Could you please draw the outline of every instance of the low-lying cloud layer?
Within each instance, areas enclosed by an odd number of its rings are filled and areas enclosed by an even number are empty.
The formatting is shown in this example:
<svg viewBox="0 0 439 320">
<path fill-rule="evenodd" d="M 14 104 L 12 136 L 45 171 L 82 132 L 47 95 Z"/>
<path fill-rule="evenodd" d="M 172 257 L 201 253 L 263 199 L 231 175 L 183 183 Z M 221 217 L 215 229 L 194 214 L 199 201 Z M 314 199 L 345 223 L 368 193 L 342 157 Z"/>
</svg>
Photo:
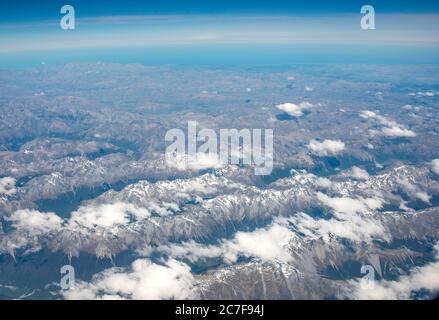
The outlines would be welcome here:
<svg viewBox="0 0 439 320">
<path fill-rule="evenodd" d="M 436 255 L 436 261 L 427 264 L 421 267 L 415 267 L 410 270 L 410 274 L 399 277 L 399 279 L 391 281 L 387 280 L 376 281 L 370 285 L 365 284 L 364 280 L 356 281 L 351 281 L 351 283 L 355 285 L 354 298 L 364 300 L 403 300 L 411 299 L 414 292 L 424 290 L 428 290 L 431 292 L 435 293 L 439 292 L 439 245 L 435 245 Z"/>
<path fill-rule="evenodd" d="M 403 127 L 402 125 L 396 122 L 378 114 L 372 111 L 366 110 L 367 111 L 362 111 L 360 115 L 362 118 L 375 120 L 384 127 L 381 128 L 381 134 L 388 137 L 415 137 L 417 134 L 413 131 Z M 371 132 L 374 133 L 374 131 Z"/>
<path fill-rule="evenodd" d="M 333 156 L 338 154 L 344 150 L 345 149 L 345 145 L 342 141 L 338 140 L 334 140 L 326 139 L 321 142 L 320 142 L 316 140 L 312 140 L 309 142 L 308 149 L 313 153 L 318 156 Z"/>
<path fill-rule="evenodd" d="M 14 178 L 10 177 L 3 177 L 5 178 L 0 178 L 0 194 L 11 195 L 13 195 L 17 191 L 15 187 L 16 180 Z"/>
<path fill-rule="evenodd" d="M 46 234 L 60 229 L 62 225 L 63 220 L 55 214 L 50 212 L 40 212 L 36 210 L 28 209 L 19 210 L 14 213 L 7 219 L 12 222 L 12 226 L 21 232 L 25 232 L 31 235 L 36 236 L 42 234 Z"/>
<path fill-rule="evenodd" d="M 118 202 L 120 203 L 104 204 L 97 206 L 92 206 L 80 207 L 77 211 L 73 212 L 68 223 L 69 227 L 73 229 L 77 227 L 94 228 L 96 227 L 109 228 L 121 225 L 126 225 L 132 221 L 147 219 L 150 215 L 149 210 L 135 206 L 131 204 Z"/>
<path fill-rule="evenodd" d="M 370 176 L 367 171 L 363 169 L 356 166 L 353 166 L 349 171 L 345 173 L 346 175 L 354 179 L 359 180 L 366 180 L 370 178 Z"/>
<path fill-rule="evenodd" d="M 333 176 L 323 178 L 304 171 L 293 171 L 290 176 L 277 180 L 264 189 L 239 183 L 239 169 L 234 167 L 191 178 L 154 182 L 142 181 L 128 186 L 120 191 L 108 191 L 92 201 L 85 202 L 67 218 L 62 219 L 54 213 L 31 210 L 17 210 L 9 218 L 12 230 L 2 236 L 2 250 L 13 254 L 19 247 L 34 252 L 45 246 L 66 252 L 69 257 L 77 257 L 82 250 L 100 257 L 113 258 L 116 254 L 130 248 L 136 253 L 135 261 L 129 268 L 111 268 L 99 273 L 89 282 L 78 281 L 74 290 L 62 293 L 69 299 L 106 299 L 110 298 L 137 299 L 168 299 L 198 297 L 198 275 L 191 272 L 191 267 L 213 263 L 225 268 L 233 268 L 245 261 L 260 264 L 281 264 L 293 269 L 302 264 L 327 263 L 326 251 L 336 246 L 345 254 L 351 252 L 342 246 L 348 244 L 351 249 L 374 246 L 374 240 L 390 243 L 399 229 L 398 225 L 418 215 L 382 211 L 385 204 L 398 204 L 401 199 L 391 191 L 403 189 L 413 200 L 428 196 L 423 186 L 432 184 L 430 167 L 420 168 L 408 166 L 400 166 L 376 176 L 369 175 L 366 170 L 354 167 Z M 239 223 L 245 219 L 254 222 L 254 229 L 248 230 L 240 227 Z M 233 225 L 236 229 L 218 236 L 215 232 Z M 215 233 L 216 241 L 207 245 L 202 240 Z M 424 236 L 425 220 L 421 228 L 411 230 Z M 316 262 L 307 261 L 316 253 Z M 422 186 L 413 181 L 427 181 Z M 255 222 L 266 219 L 260 226 Z M 163 277 L 159 284 L 154 281 Z M 312 208 L 318 208 L 317 215 Z"/>
<path fill-rule="evenodd" d="M 303 116 L 305 112 L 309 111 L 313 106 L 314 105 L 310 103 L 305 101 L 303 102 L 298 103 L 300 104 L 288 103 L 280 104 L 276 106 L 276 108 L 294 117 L 299 117 Z"/>
<path fill-rule="evenodd" d="M 439 159 L 434 159 L 431 163 L 431 168 L 434 173 L 439 175 Z"/>
<path fill-rule="evenodd" d="M 199 152 L 194 155 L 178 154 L 166 154 L 167 164 L 171 167 L 181 171 L 190 170 L 198 171 L 196 170 L 214 169 L 218 169 L 223 167 L 226 165 L 221 160 L 218 154 L 210 153 L 205 153 Z"/>
<path fill-rule="evenodd" d="M 168 299 L 185 299 L 196 298 L 193 288 L 194 284 L 194 279 L 191 273 L 188 265 L 174 260 L 170 260 L 163 264 L 156 264 L 147 259 L 139 259 L 134 261 L 129 269 L 115 268 L 108 269 L 94 276 L 90 282 L 76 282 L 74 288 L 63 292 L 66 299 L 76 300 L 107 299 L 128 299 L 145 300 Z"/>
<path fill-rule="evenodd" d="M 333 212 L 333 217 L 329 219 L 318 219 L 303 213 L 293 218 L 296 226 L 300 232 L 311 238 L 317 239 L 321 237 L 326 241 L 330 240 L 332 236 L 335 236 L 357 242 L 369 242 L 373 239 L 379 238 L 383 240 L 389 240 L 388 235 L 382 224 L 377 220 L 364 214 L 381 208 L 383 204 L 382 200 L 375 198 L 360 198 L 336 197 L 332 198 L 322 193 L 318 193 L 317 198 L 322 204 L 329 207 Z"/>
</svg>

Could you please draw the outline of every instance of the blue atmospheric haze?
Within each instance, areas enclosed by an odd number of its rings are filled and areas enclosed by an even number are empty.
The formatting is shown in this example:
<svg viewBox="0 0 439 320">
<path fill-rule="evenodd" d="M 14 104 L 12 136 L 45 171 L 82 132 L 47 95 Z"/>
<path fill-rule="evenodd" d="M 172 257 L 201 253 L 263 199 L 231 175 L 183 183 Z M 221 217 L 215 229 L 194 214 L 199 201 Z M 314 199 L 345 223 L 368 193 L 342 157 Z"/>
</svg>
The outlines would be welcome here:
<svg viewBox="0 0 439 320">
<path fill-rule="evenodd" d="M 304 1 L 246 1 L 212 0 L 102 1 L 66 0 L 34 1 L 25 0 L 9 1 L 2 0 L 0 4 L 0 68 L 35 66 L 44 63 L 65 63 L 75 61 L 103 61 L 135 63 L 150 65 L 170 64 L 177 65 L 286 65 L 312 63 L 436 63 L 439 56 L 439 1 L 363 1 L 351 0 L 329 1 L 318 0 Z M 74 5 L 76 17 L 76 30 L 62 30 L 59 25 L 61 17 L 60 8 L 66 4 Z M 373 5 L 376 11 L 376 30 L 364 30 L 360 29 L 361 7 L 365 4 Z"/>
</svg>

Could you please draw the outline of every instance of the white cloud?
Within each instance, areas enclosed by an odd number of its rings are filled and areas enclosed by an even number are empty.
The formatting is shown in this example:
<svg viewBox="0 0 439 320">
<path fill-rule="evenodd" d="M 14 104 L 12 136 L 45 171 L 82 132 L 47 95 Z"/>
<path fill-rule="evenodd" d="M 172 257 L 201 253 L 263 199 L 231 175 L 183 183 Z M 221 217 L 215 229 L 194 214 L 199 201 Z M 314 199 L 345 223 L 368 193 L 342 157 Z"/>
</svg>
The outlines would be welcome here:
<svg viewBox="0 0 439 320">
<path fill-rule="evenodd" d="M 63 220 L 55 214 L 50 212 L 44 213 L 40 212 L 36 210 L 25 209 L 16 211 L 7 219 L 12 222 L 12 226 L 16 229 L 29 233 L 32 235 L 38 235 L 52 232 L 58 230 L 62 225 Z"/>
<path fill-rule="evenodd" d="M 331 198 L 324 194 L 319 192 L 316 197 L 320 202 L 334 210 L 334 217 L 328 220 L 322 219 L 316 219 L 304 213 L 300 213 L 294 217 L 294 223 L 297 229 L 306 236 L 312 238 L 321 238 L 325 241 L 329 241 L 331 236 L 335 236 L 352 240 L 358 242 L 364 241 L 369 242 L 378 237 L 384 240 L 389 239 L 386 231 L 382 225 L 378 220 L 364 214 L 375 210 L 382 207 L 383 203 L 382 199 L 357 197 L 359 198 L 337 197 Z"/>
<path fill-rule="evenodd" d="M 431 196 L 429 196 L 426 192 L 422 191 L 419 187 L 413 184 L 406 178 L 401 178 L 397 180 L 398 183 L 406 193 L 408 195 L 413 198 L 418 199 L 424 202 L 429 203 L 430 203 Z"/>
<path fill-rule="evenodd" d="M 225 166 L 218 155 L 213 153 L 206 153 L 200 152 L 192 156 L 184 154 L 166 154 L 166 163 L 171 167 L 181 171 L 188 170 L 196 170 L 215 169 L 219 169 Z"/>
<path fill-rule="evenodd" d="M 11 195 L 15 193 L 17 191 L 15 187 L 16 180 L 14 178 L 10 177 L 3 177 L 5 178 L 0 178 L 0 194 Z"/>
<path fill-rule="evenodd" d="M 140 259 L 133 262 L 130 269 L 112 268 L 104 271 L 94 276 L 90 282 L 75 282 L 75 288 L 62 292 L 65 298 L 73 300 L 118 299 L 151 300 L 188 299 L 197 297 L 194 285 L 195 281 L 189 267 L 185 264 L 174 260 L 169 260 L 166 264 L 162 265 L 156 264 L 146 259 Z"/>
<path fill-rule="evenodd" d="M 293 259 L 285 246 L 290 238 L 294 236 L 294 233 L 285 226 L 275 223 L 266 229 L 258 229 L 252 232 L 238 232 L 235 236 L 233 240 L 226 243 L 224 256 L 226 261 L 233 262 L 236 260 L 239 255 L 250 257 L 255 257 L 265 261 L 279 260 L 286 261 Z"/>
<path fill-rule="evenodd" d="M 208 258 L 221 257 L 224 251 L 222 247 L 217 245 L 203 245 L 192 240 L 179 244 L 173 244 L 161 246 L 156 250 L 166 253 L 169 256 L 175 258 L 185 258 L 192 262 L 196 261 L 200 259 Z M 150 252 L 147 252 L 148 255 Z"/>
<path fill-rule="evenodd" d="M 393 137 L 416 137 L 416 133 L 413 131 L 405 128 L 400 124 L 383 116 L 379 115 L 373 111 L 365 110 L 360 113 L 360 116 L 366 119 L 374 119 L 384 127 L 380 130 L 384 136 Z"/>
<path fill-rule="evenodd" d="M 345 149 L 345 145 L 342 141 L 338 140 L 332 140 L 326 139 L 322 142 L 320 142 L 316 140 L 312 140 L 309 142 L 308 149 L 313 153 L 319 156 L 330 156 L 335 155 L 339 153 Z"/>
<path fill-rule="evenodd" d="M 366 119 L 369 118 L 376 118 L 377 116 L 377 114 L 375 112 L 367 110 L 360 112 L 360 116 Z"/>
<path fill-rule="evenodd" d="M 118 202 L 111 204 L 104 204 L 96 206 L 85 206 L 81 207 L 76 211 L 71 214 L 71 218 L 69 220 L 69 227 L 74 228 L 80 226 L 80 227 L 93 228 L 97 227 L 108 228 L 116 226 L 128 224 L 130 219 L 141 220 L 148 218 L 150 216 L 150 212 L 144 208 L 140 208 L 132 204 L 126 203 Z"/>
<path fill-rule="evenodd" d="M 351 177 L 358 180 L 366 180 L 370 178 L 370 176 L 367 171 L 363 169 L 356 166 L 353 166 L 346 174 Z"/>
<path fill-rule="evenodd" d="M 332 185 L 332 181 L 327 178 L 318 177 L 315 181 L 315 186 L 326 189 L 331 187 Z"/>
<path fill-rule="evenodd" d="M 221 168 L 225 165 L 220 161 L 218 154 L 208 153 L 197 153 L 195 157 L 195 158 L 190 161 L 189 162 L 189 166 L 190 168 L 195 170 L 210 169 L 210 168 L 217 169 Z"/>
<path fill-rule="evenodd" d="M 377 238 L 387 240 L 388 237 L 384 228 L 381 223 L 371 218 L 358 215 L 347 216 L 343 219 L 337 218 L 332 218 L 328 220 L 322 219 L 316 219 L 304 213 L 299 213 L 295 218 L 295 224 L 298 231 L 304 234 L 307 238 L 312 239 L 322 238 L 324 241 L 329 242 L 332 236 L 335 236 L 357 242 L 370 242 Z"/>
<path fill-rule="evenodd" d="M 374 282 L 372 287 L 370 287 L 363 285 L 362 280 L 350 281 L 350 283 L 354 285 L 354 298 L 364 300 L 382 300 L 386 299 L 391 300 L 395 300 L 410 299 L 412 292 L 424 289 L 436 294 L 439 290 L 439 246 L 435 245 L 436 255 L 436 261 L 420 267 L 416 267 L 412 269 L 409 275 L 405 275 L 394 281 L 384 280 Z"/>
<path fill-rule="evenodd" d="M 286 103 L 277 105 L 276 108 L 290 115 L 295 117 L 299 117 L 301 116 L 313 106 L 311 103 L 305 101 L 298 104 L 290 103 Z"/>
<path fill-rule="evenodd" d="M 365 198 L 359 197 L 355 198 L 343 197 L 334 197 L 332 198 L 318 191 L 317 195 L 317 199 L 325 205 L 333 209 L 337 213 L 352 214 L 364 212 L 373 211 L 382 207 L 383 205 L 383 200 L 376 198 Z"/>
<path fill-rule="evenodd" d="M 183 186 L 186 188 L 185 192 L 197 192 L 205 194 L 214 192 L 217 190 L 214 185 L 212 185 L 209 183 L 201 183 L 200 181 L 194 180 L 186 180 L 187 184 Z"/>
<path fill-rule="evenodd" d="M 387 127 L 382 129 L 383 133 L 387 136 L 394 137 L 415 137 L 416 135 L 416 133 L 414 131 L 407 129 L 402 128 L 395 126 L 391 127 Z"/>
<path fill-rule="evenodd" d="M 234 263 L 241 256 L 259 259 L 263 261 L 271 261 L 276 260 L 287 261 L 291 261 L 292 258 L 286 245 L 291 238 L 295 236 L 294 232 L 288 229 L 287 225 L 288 219 L 277 218 L 272 224 L 265 228 L 257 229 L 251 232 L 237 232 L 233 238 L 229 240 L 223 240 L 217 245 L 205 245 L 191 241 L 179 244 L 174 244 L 156 247 L 156 251 L 164 253 L 173 258 L 184 258 L 190 261 L 195 261 L 206 258 L 223 258 L 226 263 Z M 149 255 L 152 251 L 148 249 L 144 252 Z"/>
<path fill-rule="evenodd" d="M 431 170 L 435 173 L 439 175 L 439 159 L 434 159 L 431 163 Z"/>
<path fill-rule="evenodd" d="M 428 91 L 424 91 L 426 92 L 420 91 L 419 92 L 413 93 L 409 93 L 410 96 L 415 96 L 428 97 L 432 97 L 436 95 L 437 93 L 438 92 Z"/>
</svg>

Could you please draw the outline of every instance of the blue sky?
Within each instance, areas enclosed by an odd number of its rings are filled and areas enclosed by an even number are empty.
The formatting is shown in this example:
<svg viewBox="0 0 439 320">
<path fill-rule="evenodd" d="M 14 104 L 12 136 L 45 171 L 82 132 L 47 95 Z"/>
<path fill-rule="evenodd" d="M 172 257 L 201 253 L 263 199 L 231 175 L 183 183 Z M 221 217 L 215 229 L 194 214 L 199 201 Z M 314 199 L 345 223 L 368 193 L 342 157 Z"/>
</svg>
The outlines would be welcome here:
<svg viewBox="0 0 439 320">
<path fill-rule="evenodd" d="M 317 14 L 338 13 L 357 13 L 359 7 L 365 4 L 370 4 L 383 13 L 428 13 L 439 12 L 439 2 L 434 0 L 331 0 L 304 0 L 300 1 L 290 0 L 151 0 L 74 0 L 20 0 L 8 1 L 2 0 L 0 4 L 0 21 L 5 22 L 33 21 L 57 18 L 59 9 L 63 4 L 70 4 L 76 7 L 81 17 L 123 15 L 192 14 L 258 14 L 262 15 L 271 14 L 313 15 Z"/>
<path fill-rule="evenodd" d="M 281 57 L 288 63 L 288 55 L 312 56 L 314 60 L 320 62 L 329 57 L 343 59 L 375 62 L 380 53 L 390 61 L 436 62 L 439 45 L 439 1 L 378 0 L 373 1 L 343 0 L 311 0 L 305 1 L 247 0 L 166 0 L 146 1 L 124 0 L 117 1 L 101 0 L 51 0 L 45 1 L 16 0 L 0 2 L 0 66 L 7 66 L 14 59 L 53 60 L 56 55 L 58 60 L 67 62 L 75 59 L 74 50 L 85 50 L 87 59 L 96 60 L 109 57 L 108 49 L 118 50 L 118 57 L 127 57 L 129 52 L 140 52 L 142 48 L 149 52 L 172 52 L 171 47 L 185 48 L 197 60 L 207 60 L 203 55 L 214 55 L 215 51 L 221 51 L 223 56 L 228 55 L 245 56 L 246 52 L 252 52 L 251 47 L 257 47 L 261 57 L 270 52 L 271 62 L 276 62 Z M 374 5 L 376 12 L 376 30 L 366 31 L 360 29 L 360 7 L 365 4 Z M 74 5 L 76 13 L 76 29 L 67 31 L 59 27 L 60 9 L 63 4 Z M 158 59 L 157 63 L 172 63 L 182 57 L 168 55 L 168 61 Z M 85 58 L 83 53 L 78 58 Z"/>
</svg>

